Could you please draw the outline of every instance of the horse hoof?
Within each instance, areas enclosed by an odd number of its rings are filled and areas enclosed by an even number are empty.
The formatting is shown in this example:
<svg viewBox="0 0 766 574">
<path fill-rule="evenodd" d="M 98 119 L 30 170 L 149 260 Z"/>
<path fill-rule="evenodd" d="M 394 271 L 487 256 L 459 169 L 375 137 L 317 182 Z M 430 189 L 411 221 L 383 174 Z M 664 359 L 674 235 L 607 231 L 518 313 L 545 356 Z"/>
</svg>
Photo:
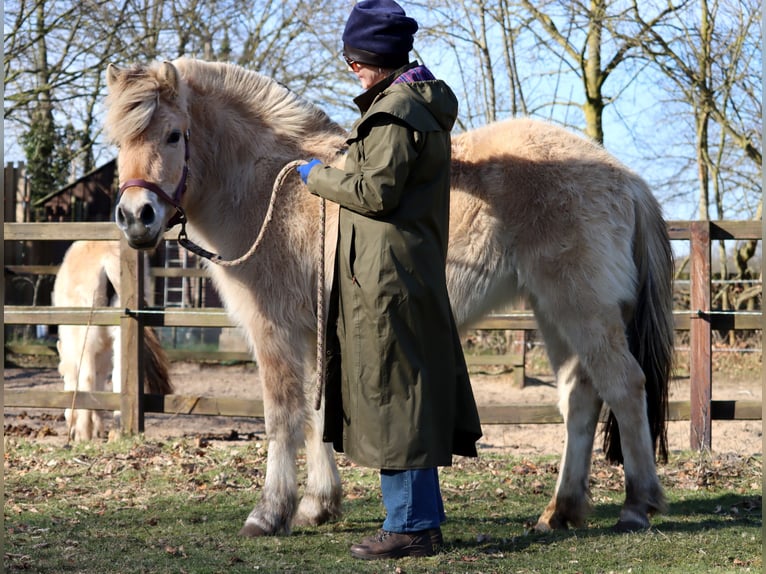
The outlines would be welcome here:
<svg viewBox="0 0 766 574">
<path fill-rule="evenodd" d="M 341 517 L 341 497 L 340 490 L 336 489 L 330 498 L 306 495 L 302 499 L 295 517 L 293 521 L 293 526 L 308 527 L 318 526 L 337 519 Z"/>
<path fill-rule="evenodd" d="M 313 527 L 322 525 L 338 517 L 336 514 L 329 511 L 323 511 L 317 514 L 311 515 L 303 514 L 299 512 L 293 522 L 293 526 L 302 527 Z"/>
<path fill-rule="evenodd" d="M 617 523 L 613 526 L 612 531 L 620 533 L 636 532 L 649 529 L 650 523 L 647 514 L 639 508 L 635 506 L 627 506 L 622 509 Z"/>
<path fill-rule="evenodd" d="M 552 508 L 550 504 L 539 518 L 533 530 L 539 533 L 549 533 L 556 530 L 568 530 L 569 521 L 563 514 Z"/>
<path fill-rule="evenodd" d="M 631 519 L 620 519 L 612 528 L 613 532 L 618 533 L 628 533 L 644 531 L 650 529 L 650 524 L 648 519 L 633 518 Z"/>
<path fill-rule="evenodd" d="M 564 530 L 568 530 L 568 526 L 566 522 L 559 523 L 555 521 L 551 522 L 542 521 L 538 521 L 534 527 L 533 531 L 541 534 L 550 533 L 556 530 L 562 531 Z"/>
<path fill-rule="evenodd" d="M 538 521 L 535 525 L 532 530 L 535 532 L 540 533 L 549 533 L 553 531 L 553 530 L 549 524 L 541 521 Z"/>
</svg>

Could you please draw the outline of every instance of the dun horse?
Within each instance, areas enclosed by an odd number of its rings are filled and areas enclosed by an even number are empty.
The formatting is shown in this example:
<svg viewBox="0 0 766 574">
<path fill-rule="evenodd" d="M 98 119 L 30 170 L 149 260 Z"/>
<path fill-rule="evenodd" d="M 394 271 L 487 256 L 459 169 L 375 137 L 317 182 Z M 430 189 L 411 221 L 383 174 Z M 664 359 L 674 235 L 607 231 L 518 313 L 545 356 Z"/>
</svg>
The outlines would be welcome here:
<svg viewBox="0 0 766 574">
<path fill-rule="evenodd" d="M 55 280 L 53 294 L 53 305 L 61 307 L 102 307 L 119 304 L 119 243 L 104 241 L 77 241 L 67 250 Z M 72 391 L 104 391 L 111 377 L 114 392 L 120 393 L 121 377 L 119 327 L 95 325 L 62 325 L 58 332 L 59 371 L 64 381 L 64 389 Z M 147 393 L 168 394 L 172 392 L 168 371 L 167 358 L 154 331 L 147 327 L 144 336 L 144 377 Z M 65 414 L 71 440 L 90 440 L 103 434 L 105 429 L 102 411 L 82 409 L 66 409 Z M 119 427 L 119 410 L 115 415 L 115 427 Z"/>
<path fill-rule="evenodd" d="M 566 442 L 555 492 L 536 525 L 540 531 L 582 524 L 589 508 L 588 485 L 592 448 L 602 402 L 612 410 L 605 432 L 605 451 L 610 460 L 624 461 L 626 497 L 615 528 L 629 530 L 649 527 L 649 516 L 666 505 L 655 467 L 655 453 L 666 457 L 665 414 L 673 335 L 671 300 L 672 254 L 660 210 L 645 182 L 596 145 L 559 128 L 533 120 L 519 119 L 498 123 L 454 137 L 450 229 L 447 270 L 449 293 L 458 325 L 466 326 L 497 306 L 525 296 L 534 310 L 560 389 L 560 407 L 565 419 Z M 326 162 L 336 161 L 344 142 L 343 131 L 322 112 L 268 78 L 232 65 L 182 59 L 146 67 L 108 68 L 107 131 L 119 148 L 119 168 L 124 190 L 116 210 L 117 222 L 134 249 L 154 248 L 171 220 L 185 210 L 190 239 L 230 260 L 246 252 L 264 221 L 275 176 L 291 160 L 316 157 Z M 322 411 L 314 411 L 306 398 L 314 379 L 312 359 L 316 337 L 316 265 L 319 252 L 320 203 L 295 176 L 287 178 L 275 197 L 273 217 L 254 256 L 238 267 L 208 266 L 231 317 L 244 328 L 261 371 L 269 449 L 264 489 L 240 533 L 249 536 L 289 533 L 293 524 L 319 524 L 340 515 L 341 487 L 330 445 L 321 442 Z M 302 499 L 298 502 L 295 455 L 305 438 L 309 472 Z M 329 239 L 327 253 L 331 262 L 335 240 Z M 330 210 L 327 229 L 332 229 L 336 215 Z"/>
</svg>

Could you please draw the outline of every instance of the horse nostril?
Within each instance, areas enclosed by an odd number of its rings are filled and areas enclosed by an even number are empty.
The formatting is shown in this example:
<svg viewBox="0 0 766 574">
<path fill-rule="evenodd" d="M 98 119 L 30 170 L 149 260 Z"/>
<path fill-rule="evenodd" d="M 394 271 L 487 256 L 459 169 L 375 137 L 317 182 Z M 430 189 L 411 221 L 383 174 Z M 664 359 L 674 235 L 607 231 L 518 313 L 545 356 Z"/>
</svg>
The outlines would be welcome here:
<svg viewBox="0 0 766 574">
<path fill-rule="evenodd" d="M 154 210 L 151 205 L 146 204 L 141 210 L 139 218 L 142 223 L 147 226 L 154 222 L 155 218 L 155 214 Z"/>
<path fill-rule="evenodd" d="M 118 224 L 122 226 L 125 226 L 125 220 L 126 220 L 124 212 L 121 207 L 118 206 L 115 211 L 116 211 L 116 219 Z"/>
</svg>

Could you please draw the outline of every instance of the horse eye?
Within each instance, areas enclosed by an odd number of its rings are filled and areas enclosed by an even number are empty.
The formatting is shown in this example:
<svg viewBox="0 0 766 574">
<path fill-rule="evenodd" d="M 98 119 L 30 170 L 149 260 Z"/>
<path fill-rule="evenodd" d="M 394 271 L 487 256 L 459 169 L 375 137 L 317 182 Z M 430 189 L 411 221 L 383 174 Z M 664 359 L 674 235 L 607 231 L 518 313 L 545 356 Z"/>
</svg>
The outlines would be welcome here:
<svg viewBox="0 0 766 574">
<path fill-rule="evenodd" d="M 180 141 L 181 135 L 181 134 L 180 130 L 173 130 L 169 135 L 167 139 L 167 143 L 170 144 L 174 144 Z"/>
</svg>

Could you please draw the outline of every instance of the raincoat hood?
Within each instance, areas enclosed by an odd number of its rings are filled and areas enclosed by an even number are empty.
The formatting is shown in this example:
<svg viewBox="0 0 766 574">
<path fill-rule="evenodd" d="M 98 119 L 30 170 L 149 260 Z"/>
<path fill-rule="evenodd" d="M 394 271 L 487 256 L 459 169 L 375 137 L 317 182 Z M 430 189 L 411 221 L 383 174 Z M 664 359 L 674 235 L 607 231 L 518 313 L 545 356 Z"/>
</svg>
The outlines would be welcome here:
<svg viewBox="0 0 766 574">
<path fill-rule="evenodd" d="M 458 110 L 458 100 L 449 86 L 441 80 L 434 79 L 423 81 L 397 81 L 400 76 L 417 72 L 418 68 L 426 70 L 415 61 L 395 72 L 353 100 L 364 115 L 375 104 L 376 111 L 388 113 L 411 124 L 413 128 L 422 131 L 451 131 L 456 121 Z M 424 109 L 428 111 L 432 117 L 430 122 L 423 114 Z"/>
</svg>

